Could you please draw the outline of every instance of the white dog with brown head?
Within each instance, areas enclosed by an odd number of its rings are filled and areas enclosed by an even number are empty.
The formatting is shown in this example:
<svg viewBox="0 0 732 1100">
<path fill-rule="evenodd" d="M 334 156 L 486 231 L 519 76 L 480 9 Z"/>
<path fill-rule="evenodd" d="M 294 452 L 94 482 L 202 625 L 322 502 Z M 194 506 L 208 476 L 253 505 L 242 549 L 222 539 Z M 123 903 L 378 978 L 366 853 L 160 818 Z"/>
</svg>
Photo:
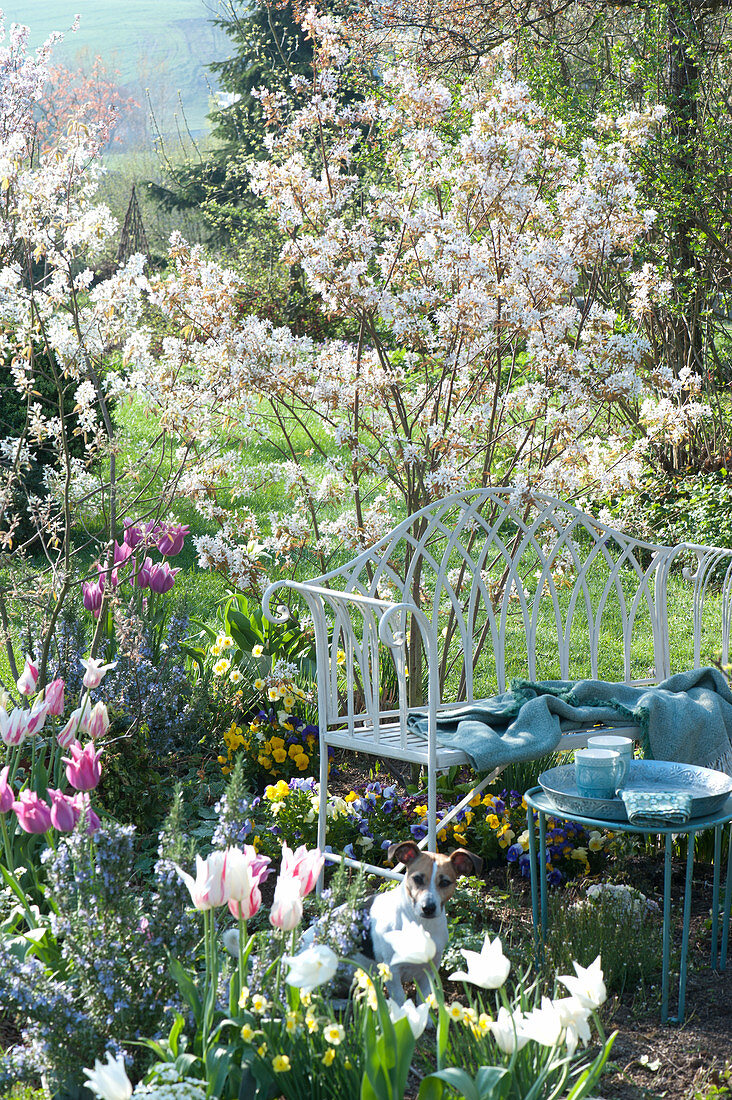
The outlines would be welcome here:
<svg viewBox="0 0 732 1100">
<path fill-rule="evenodd" d="M 446 906 L 455 890 L 458 877 L 479 874 L 482 868 L 482 859 L 462 847 L 447 855 L 422 851 L 414 841 L 403 841 L 389 847 L 389 859 L 405 865 L 406 871 L 403 881 L 391 890 L 375 895 L 370 904 L 370 946 L 375 962 L 388 964 L 392 978 L 386 983 L 389 994 L 400 1005 L 405 1002 L 403 983 L 414 980 L 424 998 L 429 992 L 428 968 L 432 962 L 438 968 L 448 941 Z M 428 933 L 435 944 L 435 954 L 431 960 L 408 960 L 409 951 L 404 949 L 404 936 L 415 923 Z"/>
</svg>

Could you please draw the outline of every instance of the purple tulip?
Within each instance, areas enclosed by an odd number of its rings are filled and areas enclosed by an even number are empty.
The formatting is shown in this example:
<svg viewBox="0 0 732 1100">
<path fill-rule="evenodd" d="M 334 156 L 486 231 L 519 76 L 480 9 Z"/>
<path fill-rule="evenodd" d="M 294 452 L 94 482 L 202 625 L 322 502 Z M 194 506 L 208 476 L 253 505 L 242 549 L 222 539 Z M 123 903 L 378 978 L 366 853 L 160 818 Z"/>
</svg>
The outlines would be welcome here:
<svg viewBox="0 0 732 1100">
<path fill-rule="evenodd" d="M 133 548 L 124 542 L 120 545 L 115 539 L 114 546 L 114 550 L 113 563 L 115 567 L 125 563 L 129 559 L 133 552 Z"/>
<path fill-rule="evenodd" d="M 46 832 L 51 826 L 51 809 L 45 801 L 40 798 L 36 792 L 27 789 L 20 792 L 18 799 L 13 802 L 13 807 L 21 827 L 25 832 L 35 834 Z"/>
<path fill-rule="evenodd" d="M 80 816 L 73 802 L 72 798 L 61 791 L 49 788 L 48 793 L 51 799 L 50 817 L 52 826 L 60 832 L 71 832 Z"/>
<path fill-rule="evenodd" d="M 157 547 L 160 553 L 168 557 L 175 556 L 182 550 L 186 536 L 189 532 L 190 528 L 186 525 L 176 524 L 171 524 L 163 529 L 157 540 Z"/>
<path fill-rule="evenodd" d="M 151 558 L 148 555 L 144 560 L 137 568 L 130 579 L 133 585 L 140 588 L 145 588 L 149 587 L 150 581 L 150 572 L 153 565 Z"/>
<path fill-rule="evenodd" d="M 7 782 L 10 768 L 9 765 L 0 770 L 0 813 L 7 813 L 12 809 L 15 801 L 12 789 Z"/>
<path fill-rule="evenodd" d="M 125 519 L 123 524 L 124 528 L 124 533 L 123 540 L 126 545 L 133 549 L 143 540 L 143 529 L 134 521 L 129 519 Z"/>
<path fill-rule="evenodd" d="M 97 620 L 100 614 L 102 604 L 104 583 L 102 575 L 97 582 L 85 583 L 82 585 L 83 593 L 83 604 L 86 610 L 90 611 Z"/>
<path fill-rule="evenodd" d="M 175 582 L 175 576 L 180 570 L 179 568 L 171 569 L 166 561 L 152 565 L 149 576 L 149 585 L 152 591 L 158 594 L 162 594 L 172 589 Z"/>
<path fill-rule="evenodd" d="M 100 819 L 91 806 L 89 795 L 83 792 L 78 792 L 72 799 L 72 805 L 77 815 L 77 820 L 84 814 L 87 827 L 87 832 L 90 836 L 99 829 L 101 825 Z"/>
</svg>

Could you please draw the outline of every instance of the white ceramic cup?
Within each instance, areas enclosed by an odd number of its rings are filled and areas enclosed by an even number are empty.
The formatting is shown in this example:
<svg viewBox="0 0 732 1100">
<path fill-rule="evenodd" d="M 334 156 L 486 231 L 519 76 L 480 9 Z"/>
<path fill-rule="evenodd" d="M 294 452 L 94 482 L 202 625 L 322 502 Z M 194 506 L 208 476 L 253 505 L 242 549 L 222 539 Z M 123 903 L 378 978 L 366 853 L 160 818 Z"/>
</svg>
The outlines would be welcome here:
<svg viewBox="0 0 732 1100">
<path fill-rule="evenodd" d="M 588 737 L 587 748 L 601 748 L 608 749 L 619 752 L 621 756 L 627 759 L 629 769 L 634 757 L 634 742 L 632 738 L 619 735 L 604 734 Z M 623 781 L 627 778 L 627 773 Z"/>
<path fill-rule="evenodd" d="M 575 751 L 575 774 L 578 793 L 583 797 L 598 799 L 611 799 L 615 797 L 616 792 L 624 783 L 629 767 L 628 759 L 616 751 L 608 748 L 593 746 Z"/>
</svg>

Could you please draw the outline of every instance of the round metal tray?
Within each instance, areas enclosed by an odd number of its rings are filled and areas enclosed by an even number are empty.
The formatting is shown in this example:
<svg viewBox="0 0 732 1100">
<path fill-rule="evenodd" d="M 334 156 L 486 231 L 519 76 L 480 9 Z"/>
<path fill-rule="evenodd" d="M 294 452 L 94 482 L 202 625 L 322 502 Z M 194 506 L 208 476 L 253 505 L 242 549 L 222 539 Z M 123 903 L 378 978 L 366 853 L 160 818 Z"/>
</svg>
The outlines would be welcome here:
<svg viewBox="0 0 732 1100">
<path fill-rule="evenodd" d="M 689 794 L 692 799 L 691 818 L 704 817 L 717 809 L 732 791 L 732 778 L 724 773 L 706 768 L 672 762 L 651 760 L 634 760 L 631 764 L 625 788 L 645 792 L 672 792 Z M 539 776 L 538 782 L 557 809 L 584 816 L 627 822 L 627 812 L 622 798 L 596 799 L 581 796 L 577 790 L 574 764 L 566 764 L 547 770 Z"/>
</svg>

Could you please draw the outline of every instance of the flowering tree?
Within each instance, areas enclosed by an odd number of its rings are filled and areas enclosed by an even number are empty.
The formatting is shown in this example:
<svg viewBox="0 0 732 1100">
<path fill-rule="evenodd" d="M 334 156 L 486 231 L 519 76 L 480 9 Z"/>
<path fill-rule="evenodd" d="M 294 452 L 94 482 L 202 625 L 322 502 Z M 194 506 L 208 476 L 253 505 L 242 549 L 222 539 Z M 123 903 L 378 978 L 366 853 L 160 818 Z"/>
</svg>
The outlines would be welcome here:
<svg viewBox="0 0 732 1100">
<path fill-rule="evenodd" d="M 73 70 L 57 65 L 49 67 L 47 80 L 36 109 L 38 141 L 45 147 L 49 147 L 72 119 L 75 123 L 84 122 L 93 126 L 100 140 L 116 141 L 120 138 L 115 132 L 122 115 L 141 106 L 131 97 L 126 97 L 116 79 L 120 73 L 108 70 L 101 57 L 96 56 L 90 67 L 80 66 Z"/>
<path fill-rule="evenodd" d="M 134 257 L 109 280 L 97 283 L 90 263 L 116 227 L 107 207 L 93 203 L 100 170 L 99 151 L 107 135 L 108 118 L 90 119 L 86 105 L 46 147 L 38 149 L 35 110 L 47 90 L 53 37 L 32 56 L 27 51 L 28 29 L 13 24 L 7 42 L 0 47 L 0 186 L 3 196 L 0 218 L 0 325 L 2 332 L 0 439 L 0 565 L 5 566 L 0 594 L 0 625 L 11 673 L 10 691 L 18 677 L 15 648 L 19 631 L 32 622 L 41 636 L 40 687 L 44 684 L 47 659 L 55 626 L 67 598 L 79 589 L 95 552 L 107 583 L 97 625 L 97 640 L 116 592 L 118 549 L 115 542 L 124 516 L 157 517 L 168 505 L 186 448 L 173 456 L 164 428 L 129 468 L 121 461 L 113 407 L 128 391 L 125 368 L 109 354 L 139 322 L 146 284 L 141 257 Z"/>
<path fill-rule="evenodd" d="M 178 238 L 173 244 L 171 273 L 155 289 L 155 301 L 172 325 L 161 359 L 137 355 L 140 384 L 180 431 L 210 434 L 224 423 L 271 439 L 282 453 L 281 474 L 295 507 L 271 515 L 271 531 L 262 540 L 254 517 L 244 518 L 249 541 L 292 560 L 306 550 L 323 564 L 336 546 L 364 546 L 392 525 L 394 518 L 464 485 L 534 482 L 572 494 L 592 482 L 627 481 L 638 465 L 650 421 L 657 415 L 659 393 L 674 406 L 671 383 L 646 368 L 647 342 L 596 297 L 607 268 L 630 263 L 636 243 L 652 223 L 654 212 L 640 209 L 627 149 L 642 140 L 653 116 L 638 114 L 600 123 L 596 139 L 585 141 L 578 157 L 566 151 L 563 127 L 548 115 L 494 55 L 457 91 L 404 65 L 384 71 L 381 87 L 368 99 L 345 105 L 338 88 L 347 71 L 348 53 L 338 23 L 309 11 L 304 22 L 316 45 L 313 82 L 299 85 L 304 105 L 287 116 L 283 96 L 261 93 L 271 127 L 268 159 L 250 166 L 252 182 L 287 235 L 283 259 L 300 266 L 332 315 L 340 319 L 353 338 L 316 344 L 255 317 L 240 317 L 241 281 Z M 241 585 L 255 580 L 252 554 L 230 548 L 234 531 L 221 514 L 222 536 L 199 545 L 202 561 L 227 568 Z M 192 488 L 213 517 L 212 476 L 201 467 Z"/>
</svg>

